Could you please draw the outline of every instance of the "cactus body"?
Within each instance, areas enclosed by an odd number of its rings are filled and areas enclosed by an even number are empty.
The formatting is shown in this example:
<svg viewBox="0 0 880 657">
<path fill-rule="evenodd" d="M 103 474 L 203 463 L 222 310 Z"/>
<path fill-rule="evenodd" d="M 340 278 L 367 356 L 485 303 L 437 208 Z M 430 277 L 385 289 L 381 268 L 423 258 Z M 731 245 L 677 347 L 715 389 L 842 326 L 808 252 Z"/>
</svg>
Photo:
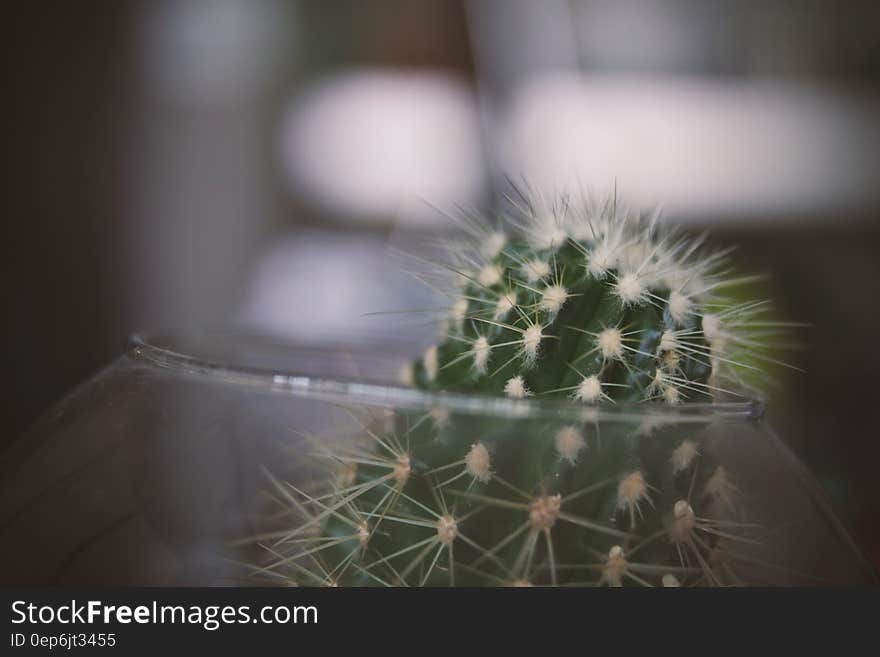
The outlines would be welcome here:
<svg viewBox="0 0 880 657">
<path fill-rule="evenodd" d="M 537 197 L 523 197 L 516 207 L 517 232 L 470 225 L 465 243 L 452 249 L 450 305 L 442 321 L 443 337 L 407 370 L 406 378 L 420 388 L 500 396 L 570 399 L 580 415 L 459 418 L 440 406 L 428 413 L 395 412 L 360 420 L 363 443 L 348 450 L 323 451 L 324 460 L 342 473 L 328 489 L 296 490 L 295 502 L 304 517 L 296 527 L 281 532 L 266 571 L 311 584 L 383 585 L 624 584 L 659 585 L 741 583 L 733 553 L 750 539 L 737 512 L 737 487 L 712 455 L 712 424 L 689 421 L 672 410 L 690 402 L 712 402 L 729 387 L 740 387 L 764 356 L 758 343 L 777 328 L 758 319 L 764 303 L 734 303 L 720 294 L 731 283 L 722 254 L 705 254 L 699 241 L 686 240 L 653 219 L 629 216 L 613 198 L 599 208 L 575 208 L 564 200 L 547 205 Z M 644 414 L 616 421 L 599 420 L 598 409 L 616 402 L 646 402 Z"/>
<path fill-rule="evenodd" d="M 580 402 L 663 400 L 673 404 L 688 398 L 703 401 L 712 400 L 712 352 L 701 323 L 705 314 L 715 323 L 717 318 L 701 306 L 710 291 L 705 264 L 688 258 L 689 243 L 659 239 L 657 227 L 619 217 L 591 224 L 586 218 L 579 240 L 556 228 L 552 243 L 535 246 L 526 241 L 511 242 L 500 232 L 486 238 L 504 246 L 490 257 L 485 248 L 472 251 L 469 260 L 476 268 L 459 268 L 461 295 L 453 299 L 444 342 L 430 348 L 414 367 L 414 380 L 427 389 L 480 391 L 517 397 L 525 395 L 568 396 Z"/>
</svg>

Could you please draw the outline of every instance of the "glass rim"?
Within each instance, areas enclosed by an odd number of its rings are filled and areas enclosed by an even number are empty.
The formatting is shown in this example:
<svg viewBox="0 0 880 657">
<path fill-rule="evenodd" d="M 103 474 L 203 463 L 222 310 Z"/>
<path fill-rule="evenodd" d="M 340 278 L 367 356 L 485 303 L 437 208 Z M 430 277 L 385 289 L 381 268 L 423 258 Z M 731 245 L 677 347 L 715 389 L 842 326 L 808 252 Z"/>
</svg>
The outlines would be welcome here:
<svg viewBox="0 0 880 657">
<path fill-rule="evenodd" d="M 737 395 L 738 399 L 713 402 L 686 402 L 675 405 L 640 402 L 618 402 L 586 405 L 560 399 L 514 399 L 483 393 L 425 390 L 398 383 L 357 380 L 350 377 L 328 376 L 296 369 L 279 368 L 231 362 L 160 344 L 166 342 L 179 345 L 190 336 L 178 331 L 136 332 L 129 337 L 126 352 L 131 359 L 188 376 L 211 379 L 230 385 L 334 403 L 424 411 L 443 409 L 453 414 L 486 415 L 519 419 L 569 419 L 573 421 L 612 422 L 654 421 L 659 422 L 704 422 L 716 420 L 759 420 L 764 416 L 765 400 L 757 396 Z M 223 336 L 246 340 L 271 340 L 291 355 L 297 351 L 336 357 L 363 354 L 367 348 L 364 344 L 331 345 L 326 343 L 300 343 L 248 329 L 236 330 L 199 330 L 197 336 Z"/>
</svg>

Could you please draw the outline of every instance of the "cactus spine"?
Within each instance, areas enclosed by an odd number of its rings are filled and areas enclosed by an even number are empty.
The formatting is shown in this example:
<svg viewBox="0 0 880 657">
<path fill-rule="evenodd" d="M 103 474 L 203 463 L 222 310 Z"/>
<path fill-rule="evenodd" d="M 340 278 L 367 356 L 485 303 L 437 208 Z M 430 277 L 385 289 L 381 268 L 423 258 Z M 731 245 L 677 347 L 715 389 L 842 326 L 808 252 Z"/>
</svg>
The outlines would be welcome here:
<svg viewBox="0 0 880 657">
<path fill-rule="evenodd" d="M 736 547 L 751 540 L 737 510 L 738 488 L 712 455 L 712 422 L 692 422 L 670 410 L 694 402 L 711 402 L 745 385 L 766 354 L 761 344 L 782 327 L 761 320 L 765 302 L 735 303 L 721 292 L 742 280 L 729 277 L 725 252 L 707 252 L 701 239 L 690 240 L 651 217 L 629 214 L 613 196 L 599 206 L 575 206 L 564 197 L 548 203 L 536 193 L 514 196 L 513 211 L 505 229 L 468 222 L 464 240 L 450 248 L 450 303 L 442 322 L 442 339 L 406 370 L 406 380 L 424 389 L 464 391 L 512 398 L 569 398 L 579 416 L 452 417 L 442 405 L 424 414 L 393 410 L 357 417 L 363 441 L 350 449 L 320 447 L 323 461 L 342 473 L 324 488 L 284 492 L 301 517 L 296 526 L 278 531 L 265 572 L 307 584 L 360 585 L 556 585 L 565 584 L 716 585 L 742 582 Z M 642 415 L 617 422 L 600 421 L 600 409 L 619 402 L 647 402 Z"/>
</svg>

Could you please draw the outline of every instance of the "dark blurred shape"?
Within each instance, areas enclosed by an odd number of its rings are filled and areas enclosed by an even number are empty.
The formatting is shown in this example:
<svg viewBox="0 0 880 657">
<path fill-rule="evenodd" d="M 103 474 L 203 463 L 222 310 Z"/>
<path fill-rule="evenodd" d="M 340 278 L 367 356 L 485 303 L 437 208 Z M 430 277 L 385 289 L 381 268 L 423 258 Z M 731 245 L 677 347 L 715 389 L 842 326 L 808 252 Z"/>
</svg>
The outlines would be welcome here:
<svg viewBox="0 0 880 657">
<path fill-rule="evenodd" d="M 572 3 L 582 64 L 585 68 L 613 71 L 673 72 L 715 76 L 743 76 L 841 80 L 851 82 L 877 77 L 880 72 L 877 26 L 880 21 L 880 5 L 869 0 L 709 0 L 577 0 Z"/>
<path fill-rule="evenodd" d="M 771 290 L 775 305 L 783 316 L 807 323 L 811 326 L 793 331 L 792 339 L 804 346 L 802 350 L 787 354 L 787 359 L 805 370 L 785 377 L 783 390 L 771 391 L 768 419 L 823 486 L 838 513 L 870 553 L 876 565 L 880 566 L 880 440 L 880 388 L 876 384 L 880 358 L 880 347 L 875 328 L 880 320 L 880 307 L 874 301 L 880 274 L 880 224 L 874 215 L 837 218 L 848 226 L 841 231 L 833 221 L 823 226 L 801 227 L 794 231 L 790 224 L 757 232 L 732 228 L 714 233 L 720 243 L 740 245 L 736 255 L 753 271 L 771 273 Z"/>
<path fill-rule="evenodd" d="M 360 66 L 426 69 L 467 72 L 472 69 L 471 44 L 465 19 L 464 3 L 459 0 L 376 0 L 372 2 L 357 0 L 337 0 L 331 3 L 320 0 L 307 0 L 289 3 L 298 7 L 302 24 L 310 28 L 303 31 L 303 65 L 309 70 L 341 69 L 356 65 Z"/>
<path fill-rule="evenodd" d="M 6 129 L 12 140 L 11 194 L 4 213 L 7 308 L 4 330 L 3 425 L 2 447 L 51 403 L 118 353 L 127 327 L 117 305 L 125 293 L 120 275 L 125 262 L 122 214 L 128 202 L 125 148 L 133 88 L 131 3 L 98 1 L 85 10 L 81 5 L 38 2 L 16 4 L 6 12 L 7 103 L 13 110 Z"/>
</svg>

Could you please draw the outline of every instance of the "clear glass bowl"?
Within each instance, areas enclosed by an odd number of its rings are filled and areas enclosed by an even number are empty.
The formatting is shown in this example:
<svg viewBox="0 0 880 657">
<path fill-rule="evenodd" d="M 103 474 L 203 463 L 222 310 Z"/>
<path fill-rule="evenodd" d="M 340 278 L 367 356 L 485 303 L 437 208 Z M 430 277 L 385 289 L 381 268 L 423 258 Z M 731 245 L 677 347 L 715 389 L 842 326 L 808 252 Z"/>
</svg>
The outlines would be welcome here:
<svg viewBox="0 0 880 657">
<path fill-rule="evenodd" d="M 58 404 L 12 446 L 3 459 L 0 482 L 0 567 L 3 585 L 184 585 L 315 584 L 279 570 L 259 571 L 252 565 L 266 563 L 266 550 L 256 538 L 294 526 L 271 481 L 286 482 L 305 489 L 323 475 L 310 456 L 317 441 L 330 446 L 360 440 L 368 418 L 408 425 L 441 422 L 447 432 L 476 440 L 490 428 L 495 439 L 514 440 L 540 432 L 553 437 L 564 426 L 584 426 L 592 454 L 636 435 L 650 436 L 651 444 L 671 452 L 684 434 L 692 438 L 702 456 L 723 467 L 734 485 L 737 526 L 761 529 L 735 545 L 732 567 L 719 568 L 718 582 L 692 576 L 693 583 L 780 585 L 853 585 L 877 583 L 876 573 L 830 510 L 816 484 L 763 420 L 760 401 L 669 407 L 652 404 L 593 407 L 534 400 L 516 401 L 472 395 L 427 393 L 395 384 L 404 356 L 371 344 L 358 349 L 293 347 L 265 337 L 231 332 L 208 332 L 192 335 L 133 337 L 125 354 Z M 602 567 L 562 580 L 603 582 Z M 549 584 L 549 573 L 534 565 L 531 580 Z M 659 572 L 648 570 L 639 579 L 660 584 Z"/>
</svg>

